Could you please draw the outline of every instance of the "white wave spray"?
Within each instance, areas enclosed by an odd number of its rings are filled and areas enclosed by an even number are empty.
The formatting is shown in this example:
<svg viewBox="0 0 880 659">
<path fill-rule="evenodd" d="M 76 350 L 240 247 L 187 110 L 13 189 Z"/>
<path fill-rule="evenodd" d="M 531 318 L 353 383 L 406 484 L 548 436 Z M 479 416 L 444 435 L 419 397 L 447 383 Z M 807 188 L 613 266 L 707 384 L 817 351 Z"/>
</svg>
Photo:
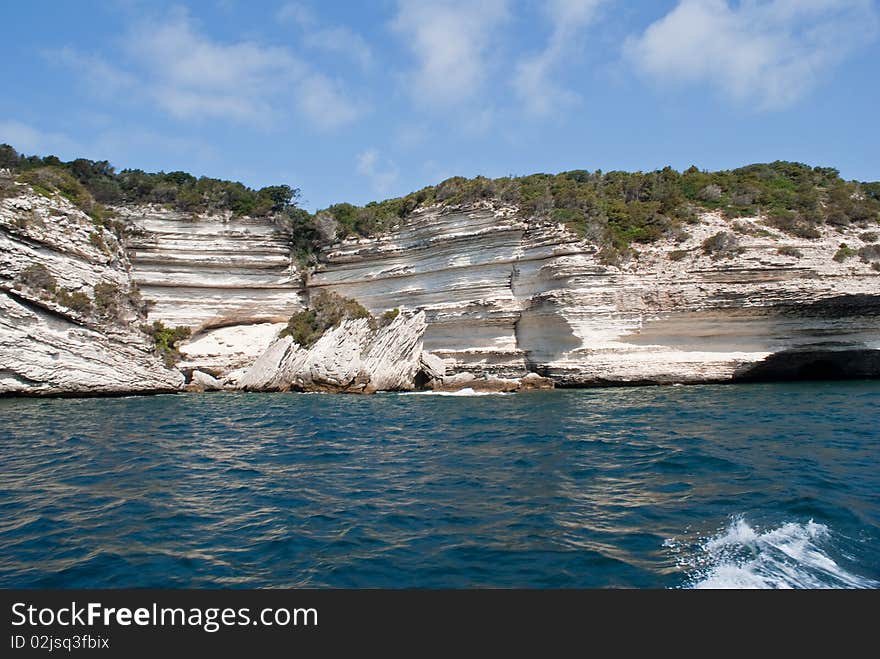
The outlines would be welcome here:
<svg viewBox="0 0 880 659">
<path fill-rule="evenodd" d="M 684 567 L 689 568 L 690 578 L 684 587 L 706 589 L 877 588 L 879 583 L 848 571 L 831 558 L 826 550 L 832 539 L 828 527 L 810 520 L 806 523 L 786 523 L 776 528 L 762 531 L 752 526 L 741 517 L 736 517 L 728 527 L 701 543 L 695 556 L 680 561 Z M 670 541 L 666 545 L 675 548 L 677 543 Z"/>
<path fill-rule="evenodd" d="M 510 395 L 505 392 L 492 392 L 476 391 L 472 388 L 464 388 L 456 391 L 436 391 L 430 390 L 426 391 L 404 392 L 400 392 L 399 395 L 423 395 L 446 396 L 466 397 L 477 396 L 489 396 Z"/>
</svg>

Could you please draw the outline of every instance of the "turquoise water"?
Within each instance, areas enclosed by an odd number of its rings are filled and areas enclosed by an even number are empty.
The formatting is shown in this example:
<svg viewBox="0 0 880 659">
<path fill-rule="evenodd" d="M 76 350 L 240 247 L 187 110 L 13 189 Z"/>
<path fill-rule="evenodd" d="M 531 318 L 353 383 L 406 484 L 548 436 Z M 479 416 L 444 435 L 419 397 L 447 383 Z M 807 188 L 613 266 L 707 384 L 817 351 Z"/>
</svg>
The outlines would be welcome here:
<svg viewBox="0 0 880 659">
<path fill-rule="evenodd" d="M 187 395 L 108 399 L 0 399 L 0 587 L 878 587 L 880 570 L 880 381 L 557 391 L 487 396 L 242 394 Z"/>
</svg>

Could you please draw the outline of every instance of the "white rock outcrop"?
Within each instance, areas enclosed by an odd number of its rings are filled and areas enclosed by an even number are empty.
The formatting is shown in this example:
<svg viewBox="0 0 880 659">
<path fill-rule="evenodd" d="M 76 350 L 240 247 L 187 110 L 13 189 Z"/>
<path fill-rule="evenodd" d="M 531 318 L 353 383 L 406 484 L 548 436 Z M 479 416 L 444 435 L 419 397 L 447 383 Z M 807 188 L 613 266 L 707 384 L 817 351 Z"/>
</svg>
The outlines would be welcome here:
<svg viewBox="0 0 880 659">
<path fill-rule="evenodd" d="M 250 366 L 275 340 L 287 323 L 256 323 L 252 324 L 222 327 L 201 332 L 189 340 L 181 342 L 178 347 L 183 357 L 177 367 L 184 371 L 201 370 L 221 377 L 237 369 Z"/>
<path fill-rule="evenodd" d="M 268 348 L 251 366 L 232 373 L 226 380 L 226 383 L 236 388 L 256 391 L 268 389 L 278 389 L 271 384 L 279 376 L 279 370 L 288 354 L 295 345 L 291 337 L 285 336 L 272 343 Z"/>
<path fill-rule="evenodd" d="M 203 392 L 206 391 L 219 391 L 224 388 L 221 382 L 209 374 L 203 372 L 198 370 L 196 370 L 191 373 L 190 382 L 188 386 L 191 390 Z"/>
<path fill-rule="evenodd" d="M 419 375 L 425 372 L 425 361 L 438 369 L 437 359 L 423 352 L 422 337 L 426 328 L 425 314 L 421 312 L 413 315 L 400 314 L 388 325 L 378 330 L 372 329 L 368 319 L 345 320 L 337 327 L 327 330 L 311 348 L 306 349 L 294 343 L 289 336 L 280 338 L 235 381 L 235 387 L 250 390 L 286 390 L 364 393 L 393 390 L 412 390 L 419 385 Z M 424 381 L 431 380 L 432 375 L 426 373 Z"/>
<path fill-rule="evenodd" d="M 90 218 L 60 195 L 46 196 L 37 194 L 23 185 L 16 195 L 0 200 L 0 392 L 36 395 L 146 393 L 178 391 L 185 381 L 180 371 L 167 368 L 152 351 L 146 336 L 137 330 L 137 313 L 131 301 L 136 300 L 136 290 L 130 278 L 128 258 L 112 232 L 95 225 Z M 107 303 L 113 304 L 113 319 L 101 315 Z M 96 295 L 96 286 L 103 287 L 102 295 Z M 39 284 L 34 282 L 37 267 Z"/>
<path fill-rule="evenodd" d="M 384 391 L 414 389 L 418 373 L 423 370 L 424 356 L 422 338 L 427 327 L 423 311 L 410 318 L 401 313 L 389 324 L 377 332 L 363 357 L 363 371 L 368 379 L 370 388 Z"/>
<path fill-rule="evenodd" d="M 420 359 L 421 369 L 428 378 L 438 380 L 446 376 L 446 366 L 444 361 L 435 355 L 423 350 Z"/>
</svg>

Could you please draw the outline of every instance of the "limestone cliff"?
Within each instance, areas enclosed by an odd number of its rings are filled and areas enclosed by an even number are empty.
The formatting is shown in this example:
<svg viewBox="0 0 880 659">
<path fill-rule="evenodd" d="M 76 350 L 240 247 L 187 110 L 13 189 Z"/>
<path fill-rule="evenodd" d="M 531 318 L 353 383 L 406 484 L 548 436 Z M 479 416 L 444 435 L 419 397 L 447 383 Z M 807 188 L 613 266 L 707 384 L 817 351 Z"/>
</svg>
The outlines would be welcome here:
<svg viewBox="0 0 880 659">
<path fill-rule="evenodd" d="M 191 327 L 194 339 L 181 347 L 185 359 L 179 366 L 185 370 L 199 369 L 217 375 L 249 364 L 267 348 L 291 314 L 303 308 L 301 276 L 291 256 L 287 238 L 282 229 L 265 219 L 234 217 L 229 213 L 209 214 L 185 213 L 154 205 L 115 209 L 131 231 L 128 248 L 132 264 L 132 276 L 150 306 L 149 317 L 171 326 Z"/>
<path fill-rule="evenodd" d="M 168 369 L 154 353 L 145 335 L 138 330 L 138 295 L 130 275 L 128 256 L 112 232 L 94 224 L 88 216 L 60 195 L 39 195 L 27 186 L 19 186 L 12 195 L 0 200 L 0 393 L 41 394 L 151 393 L 177 390 L 184 384 L 180 371 Z"/>
<path fill-rule="evenodd" d="M 640 383 L 705 382 L 817 375 L 877 376 L 880 372 L 880 281 L 876 235 L 859 228 L 822 226 L 818 239 L 791 238 L 755 218 L 728 220 L 709 212 L 674 237 L 635 247 L 634 253 L 613 264 L 593 245 L 562 225 L 530 217 L 514 206 L 488 202 L 456 207 L 438 205 L 416 210 L 380 237 L 341 240 L 322 249 L 315 269 L 303 273 L 291 257 L 286 234 L 270 221 L 219 215 L 193 215 L 154 206 L 116 208 L 128 245 L 58 195 L 42 195 L 22 185 L 0 205 L 0 392 L 60 393 L 176 390 L 184 386 L 184 373 L 194 387 L 362 391 L 416 387 L 459 388 L 478 380 L 491 389 L 516 390 L 525 375 L 537 373 L 562 386 Z M 366 321 L 349 321 L 327 332 L 309 351 L 277 336 L 285 321 L 320 290 L 331 290 L 358 301 L 376 315 L 396 307 L 403 312 L 387 329 L 375 333 Z M 164 367 L 137 326 L 155 320 L 193 330 L 175 370 Z M 97 309 L 97 301 L 110 287 L 118 298 L 113 314 Z M 138 288 L 147 307 L 145 318 L 139 316 Z M 53 290 L 39 287 L 48 272 Z M 77 312 L 85 295 L 90 309 Z M 529 387 L 546 385 L 533 375 Z"/>
<path fill-rule="evenodd" d="M 635 256 L 615 265 L 604 264 L 595 246 L 580 240 L 562 225 L 521 218 L 516 208 L 486 204 L 458 209 L 434 207 L 413 213 L 398 229 L 379 238 L 354 240 L 334 245 L 324 252 L 320 269 L 310 279 L 310 287 L 327 288 L 356 299 L 374 312 L 393 307 L 423 308 L 428 321 L 424 347 L 445 360 L 449 369 L 518 378 L 533 370 L 563 385 L 724 381 L 743 376 L 770 356 L 793 350 L 823 352 L 880 350 L 880 277 L 869 259 L 841 258 L 837 251 L 843 241 L 853 250 L 866 246 L 863 229 L 824 227 L 820 239 L 796 239 L 764 226 L 758 218 L 729 221 L 709 212 L 677 238 L 638 247 Z M 721 233 L 732 243 L 719 253 L 708 239 Z M 872 375 L 870 367 L 857 375 Z"/>
</svg>

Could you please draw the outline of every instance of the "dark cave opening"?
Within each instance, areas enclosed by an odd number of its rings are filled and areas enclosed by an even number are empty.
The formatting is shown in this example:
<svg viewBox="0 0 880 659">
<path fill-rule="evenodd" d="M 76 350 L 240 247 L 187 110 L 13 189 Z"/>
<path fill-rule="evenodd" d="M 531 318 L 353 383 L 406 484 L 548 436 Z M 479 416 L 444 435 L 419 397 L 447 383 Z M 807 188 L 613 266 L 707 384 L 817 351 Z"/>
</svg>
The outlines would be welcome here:
<svg viewBox="0 0 880 659">
<path fill-rule="evenodd" d="M 778 351 L 761 362 L 744 369 L 733 378 L 737 381 L 805 381 L 867 379 L 880 378 L 880 350 L 859 349 L 839 350 L 801 350 Z"/>
<path fill-rule="evenodd" d="M 414 379 L 414 385 L 416 390 L 422 390 L 426 388 L 431 379 L 430 376 L 423 371 L 419 371 L 416 375 Z"/>
<path fill-rule="evenodd" d="M 809 362 L 799 367 L 795 379 L 802 380 L 841 380 L 847 378 L 846 372 L 836 363 L 830 360 L 824 359 Z"/>
</svg>

